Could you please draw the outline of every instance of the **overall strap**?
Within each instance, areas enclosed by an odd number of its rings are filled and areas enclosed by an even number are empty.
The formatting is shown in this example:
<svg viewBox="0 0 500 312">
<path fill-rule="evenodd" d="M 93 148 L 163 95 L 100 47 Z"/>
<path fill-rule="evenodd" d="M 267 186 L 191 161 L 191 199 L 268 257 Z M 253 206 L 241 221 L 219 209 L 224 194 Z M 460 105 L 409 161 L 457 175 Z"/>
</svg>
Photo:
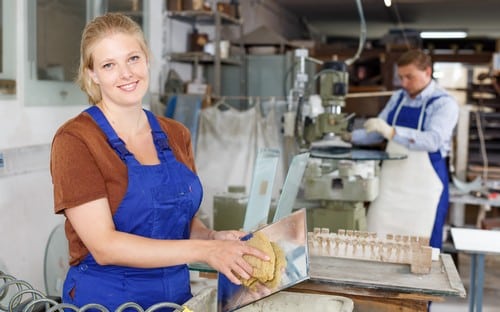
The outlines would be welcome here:
<svg viewBox="0 0 500 312">
<path fill-rule="evenodd" d="M 418 123 L 417 130 L 421 130 L 425 121 L 425 116 L 426 116 L 425 112 L 427 108 L 428 107 L 438 99 L 442 97 L 447 96 L 446 94 L 441 94 L 432 97 L 427 100 L 422 106 L 419 117 Z M 402 103 L 404 96 L 404 92 L 401 90 L 400 94 L 396 103 L 396 109 L 393 116 L 392 121 L 392 126 L 396 125 L 397 119 L 401 110 L 403 106 Z"/>
<path fill-rule="evenodd" d="M 438 99 L 442 97 L 446 97 L 449 95 L 445 94 L 439 94 L 441 95 L 436 95 L 429 98 L 426 103 L 424 107 L 424 111 L 427 107 L 429 107 Z M 426 116 L 424 115 L 422 119 L 422 126 L 425 121 Z"/>
<path fill-rule="evenodd" d="M 107 138 L 109 143 L 123 161 L 134 159 L 133 154 L 126 148 L 125 144 L 122 139 L 120 139 L 106 118 L 102 112 L 96 105 L 90 107 L 85 110 L 95 121 L 101 129 L 105 134 Z"/>
<path fill-rule="evenodd" d="M 162 157 L 164 150 L 165 151 L 171 150 L 170 149 L 168 142 L 168 138 L 164 131 L 162 129 L 158 121 L 152 112 L 149 111 L 144 109 L 144 110 L 146 114 L 152 131 L 153 140 L 158 153 L 159 157 Z"/>
<path fill-rule="evenodd" d="M 438 148 L 438 150 L 434 152 L 429 152 L 429 154 L 430 160 L 433 165 L 433 167 L 435 163 L 442 160 L 443 158 L 441 154 L 441 152 Z M 445 94 L 439 94 L 441 95 L 437 95 L 430 98 L 428 100 L 426 103 L 425 107 L 428 107 L 434 103 L 438 98 L 449 96 Z M 424 123 L 425 119 L 426 116 L 423 117 L 423 121 Z"/>
<path fill-rule="evenodd" d="M 402 107 L 402 101 L 404 97 L 404 92 L 405 91 L 401 90 L 398 98 L 396 102 L 396 109 L 393 114 L 392 119 L 391 125 L 393 126 L 397 125 L 396 124 L 397 119 Z"/>
</svg>

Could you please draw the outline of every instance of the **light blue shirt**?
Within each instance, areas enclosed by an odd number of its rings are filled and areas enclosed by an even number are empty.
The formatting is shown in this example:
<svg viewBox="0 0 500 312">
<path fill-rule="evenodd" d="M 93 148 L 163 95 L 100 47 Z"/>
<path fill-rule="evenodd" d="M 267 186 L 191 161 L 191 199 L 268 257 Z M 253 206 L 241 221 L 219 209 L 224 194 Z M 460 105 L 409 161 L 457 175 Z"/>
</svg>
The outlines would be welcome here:
<svg viewBox="0 0 500 312">
<path fill-rule="evenodd" d="M 394 141 L 412 150 L 417 150 L 431 152 L 440 151 L 442 156 L 446 157 L 450 151 L 453 132 L 458 120 L 459 111 L 459 107 L 454 97 L 450 95 L 433 80 L 414 98 L 410 98 L 407 92 L 403 90 L 393 94 L 382 111 L 379 113 L 378 117 L 386 121 L 390 112 L 394 109 L 401 92 L 404 93 L 402 101 L 402 105 L 413 107 L 422 107 L 432 97 L 447 94 L 434 101 L 430 106 L 426 108 L 426 117 L 423 126 L 423 131 L 395 126 L 395 132 Z M 374 132 L 368 133 L 363 129 L 357 129 L 352 132 L 352 143 L 356 145 L 368 145 L 382 142 L 385 139 L 378 133 Z"/>
</svg>

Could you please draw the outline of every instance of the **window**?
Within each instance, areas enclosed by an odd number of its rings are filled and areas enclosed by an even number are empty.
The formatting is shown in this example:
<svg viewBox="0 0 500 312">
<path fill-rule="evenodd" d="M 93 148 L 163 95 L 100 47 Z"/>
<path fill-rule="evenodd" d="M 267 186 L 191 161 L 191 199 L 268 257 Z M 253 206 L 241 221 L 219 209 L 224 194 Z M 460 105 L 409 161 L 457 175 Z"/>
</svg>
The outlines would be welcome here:
<svg viewBox="0 0 500 312">
<path fill-rule="evenodd" d="M 12 1 L 0 0 L 0 96 L 11 95 L 16 93 L 16 84 L 15 80 L 16 76 L 16 43 L 15 39 L 16 29 L 15 19 L 16 11 L 16 1 Z"/>
<path fill-rule="evenodd" d="M 106 12 L 121 12 L 130 16 L 137 22 L 142 25 L 143 21 L 143 9 L 142 0 L 110 0 L 106 1 L 96 0 L 37 0 L 28 2 L 28 69 L 26 85 L 26 105 L 84 105 L 88 102 L 86 96 L 74 82 L 78 71 L 80 42 L 81 34 L 87 21 Z"/>
</svg>

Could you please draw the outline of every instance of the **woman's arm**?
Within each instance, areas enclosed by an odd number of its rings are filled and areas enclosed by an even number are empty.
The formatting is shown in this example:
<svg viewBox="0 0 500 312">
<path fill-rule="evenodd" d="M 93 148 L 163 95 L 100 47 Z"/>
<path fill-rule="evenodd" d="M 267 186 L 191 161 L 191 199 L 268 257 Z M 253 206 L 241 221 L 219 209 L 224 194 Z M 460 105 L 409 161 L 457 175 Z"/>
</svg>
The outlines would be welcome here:
<svg viewBox="0 0 500 312">
<path fill-rule="evenodd" d="M 192 220 L 197 233 L 192 239 L 182 240 L 164 240 L 147 238 L 127 233 L 117 231 L 114 226 L 107 199 L 102 198 L 71 208 L 64 209 L 66 216 L 85 245 L 98 263 L 102 265 L 118 265 L 142 268 L 152 268 L 170 266 L 195 262 L 203 262 L 225 275 L 235 284 L 240 284 L 238 277 L 249 278 L 252 272 L 252 267 L 243 259 L 243 255 L 248 254 L 265 260 L 269 260 L 268 256 L 258 249 L 253 248 L 238 240 L 207 240 L 211 232 L 207 229 L 203 230 L 203 224 L 198 220 Z M 206 239 L 200 239 L 204 233 Z"/>
</svg>

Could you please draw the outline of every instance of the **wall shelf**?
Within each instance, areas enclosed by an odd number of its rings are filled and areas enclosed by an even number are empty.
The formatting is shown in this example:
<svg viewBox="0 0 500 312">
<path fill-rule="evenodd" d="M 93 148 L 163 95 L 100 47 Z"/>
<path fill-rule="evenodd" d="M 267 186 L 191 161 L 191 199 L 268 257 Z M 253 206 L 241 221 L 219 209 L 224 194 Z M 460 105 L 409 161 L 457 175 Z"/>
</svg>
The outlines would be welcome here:
<svg viewBox="0 0 500 312">
<path fill-rule="evenodd" d="M 182 52 L 178 53 L 173 53 L 169 54 L 170 61 L 181 62 L 191 63 L 212 64 L 215 62 L 215 56 L 204 52 Z M 230 65 L 242 65 L 242 63 L 239 59 L 231 58 L 221 58 L 220 60 L 221 64 Z"/>
<path fill-rule="evenodd" d="M 196 67 L 199 65 L 214 65 L 213 80 L 213 96 L 221 96 L 221 78 L 222 80 L 221 66 L 224 65 L 244 66 L 245 62 L 245 56 L 243 53 L 236 57 L 222 58 L 220 45 L 221 39 L 221 30 L 222 26 L 238 26 L 241 39 L 243 30 L 241 19 L 237 19 L 225 13 L 217 11 L 188 10 L 190 11 L 167 11 L 167 15 L 169 19 L 191 24 L 193 28 L 197 25 L 205 25 L 214 26 L 214 55 L 203 52 L 196 51 L 168 53 L 168 60 L 174 62 L 191 63 L 194 68 L 193 73 L 193 78 L 197 78 L 197 72 Z M 244 74 L 240 79 L 240 84 L 244 91 Z M 239 42 L 241 51 L 244 51 L 242 42 Z"/>
<path fill-rule="evenodd" d="M 170 11 L 167 13 L 170 18 L 176 20 L 187 23 L 195 23 L 201 25 L 215 25 L 217 16 L 221 17 L 220 18 L 221 24 L 226 25 L 230 24 L 235 25 L 241 25 L 242 21 L 226 14 L 221 12 L 204 11 L 194 10 L 189 11 Z"/>
</svg>

